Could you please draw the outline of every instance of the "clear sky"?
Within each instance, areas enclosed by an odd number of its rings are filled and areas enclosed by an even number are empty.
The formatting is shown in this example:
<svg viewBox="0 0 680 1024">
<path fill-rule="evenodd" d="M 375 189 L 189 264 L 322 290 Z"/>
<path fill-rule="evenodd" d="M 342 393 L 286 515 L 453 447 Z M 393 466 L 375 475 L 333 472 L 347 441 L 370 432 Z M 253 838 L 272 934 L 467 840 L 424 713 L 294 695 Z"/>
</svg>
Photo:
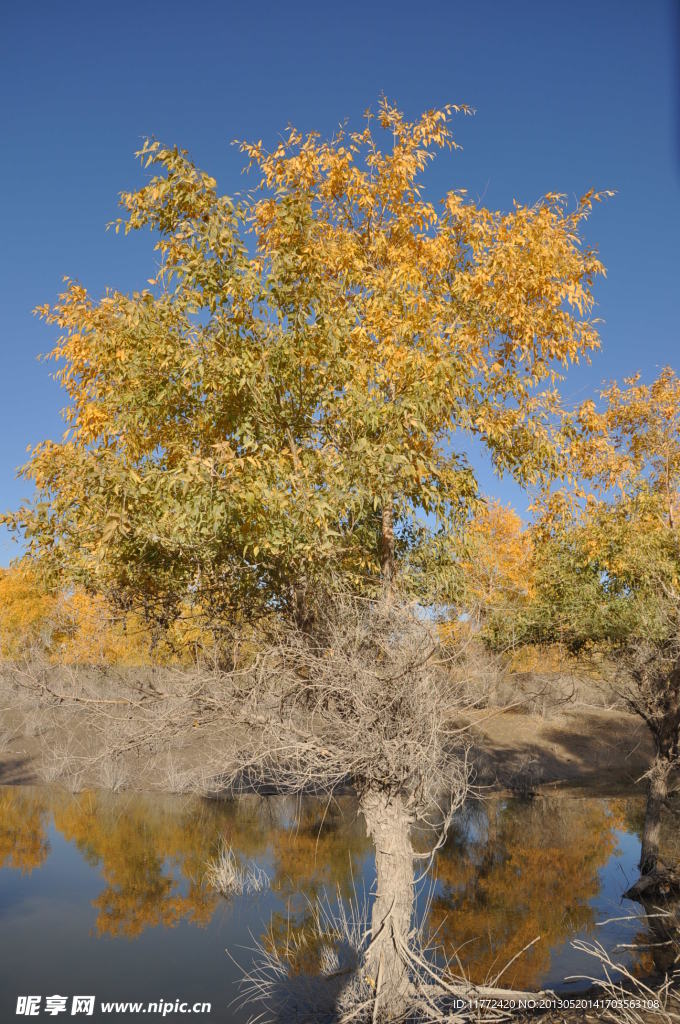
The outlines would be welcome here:
<svg viewBox="0 0 680 1024">
<path fill-rule="evenodd" d="M 0 164 L 2 327 L 0 429 L 0 509 L 15 506 L 28 490 L 13 472 L 24 461 L 26 444 L 61 435 L 64 398 L 36 356 L 52 347 L 56 335 L 30 314 L 34 305 L 55 299 L 65 274 L 78 279 L 97 295 L 108 285 L 128 291 L 143 286 L 154 269 L 149 237 L 117 237 L 104 226 L 117 215 L 117 194 L 141 184 L 142 173 L 132 156 L 146 134 L 185 147 L 227 194 L 242 188 L 241 160 L 230 140 L 249 137 L 273 144 L 288 123 L 329 133 L 346 117 L 355 120 L 384 93 L 411 116 L 448 101 L 473 105 L 477 116 L 456 123 L 463 151 L 441 159 L 429 179 L 436 195 L 451 187 L 465 188 L 493 209 L 535 200 L 548 191 L 577 195 L 592 187 L 617 190 L 617 196 L 595 211 L 586 228 L 588 242 L 598 245 L 609 275 L 596 286 L 603 347 L 590 366 L 570 373 L 563 392 L 571 398 L 584 397 L 602 381 L 641 369 L 647 377 L 668 363 L 679 370 L 680 234 L 680 3 L 666 0 L 362 0 L 242 3 L 229 0 L 4 1 L 0 38 L 2 160 Z M 482 470 L 482 486 L 522 507 L 522 495 Z M 7 564 L 18 548 L 0 535 L 0 564 Z"/>
</svg>

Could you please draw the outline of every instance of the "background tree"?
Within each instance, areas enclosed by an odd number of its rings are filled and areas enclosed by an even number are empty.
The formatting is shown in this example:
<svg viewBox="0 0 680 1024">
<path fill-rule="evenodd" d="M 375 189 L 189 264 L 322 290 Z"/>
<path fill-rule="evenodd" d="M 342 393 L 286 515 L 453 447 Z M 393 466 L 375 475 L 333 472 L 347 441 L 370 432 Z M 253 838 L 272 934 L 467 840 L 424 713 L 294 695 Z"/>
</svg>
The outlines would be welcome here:
<svg viewBox="0 0 680 1024">
<path fill-rule="evenodd" d="M 680 381 L 669 367 L 650 385 L 642 384 L 637 376 L 626 380 L 624 387 L 614 384 L 603 391 L 601 408 L 587 401 L 565 421 L 565 452 L 576 480 L 570 492 L 554 492 L 546 497 L 534 542 L 534 593 L 514 618 L 514 631 L 527 642 L 558 640 L 572 652 L 598 656 L 603 670 L 611 669 L 612 682 L 632 711 L 641 716 L 652 733 L 656 752 L 649 774 L 649 795 L 642 841 L 641 872 L 648 875 L 657 866 L 660 816 L 667 799 L 671 775 L 680 763 L 680 526 L 678 519 L 680 492 Z M 497 620 L 499 634 L 508 626 Z"/>
<path fill-rule="evenodd" d="M 475 637 L 481 630 L 484 636 L 492 630 L 495 619 L 505 622 L 513 620 L 517 608 L 529 599 L 532 591 L 532 538 L 518 514 L 509 506 L 487 499 L 475 508 L 474 513 L 454 541 L 452 555 L 459 569 L 458 600 L 451 610 L 453 617 L 449 619 L 446 628 L 455 636 L 465 630 Z"/>
<path fill-rule="evenodd" d="M 45 649 L 51 643 L 57 598 L 42 585 L 28 564 L 24 562 L 12 569 L 0 570 L 0 658 L 5 659 L 15 659 L 38 648 Z"/>
<path fill-rule="evenodd" d="M 215 637 L 203 618 L 187 601 L 176 619 L 162 634 L 155 634 L 139 613 L 113 607 L 102 594 L 89 594 L 82 588 L 50 589 L 28 560 L 24 559 L 12 568 L 0 571 L 0 660 L 12 663 L 44 659 L 55 665 L 137 668 L 154 664 L 175 665 L 190 664 L 198 658 L 210 659 L 215 653 Z"/>
</svg>

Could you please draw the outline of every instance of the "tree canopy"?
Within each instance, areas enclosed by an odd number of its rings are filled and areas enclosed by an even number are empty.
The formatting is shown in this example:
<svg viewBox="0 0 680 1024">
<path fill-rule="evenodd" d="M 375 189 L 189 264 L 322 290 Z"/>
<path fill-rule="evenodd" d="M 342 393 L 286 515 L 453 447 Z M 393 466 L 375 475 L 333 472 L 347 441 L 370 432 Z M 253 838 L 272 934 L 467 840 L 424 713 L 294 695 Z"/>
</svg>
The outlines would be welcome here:
<svg viewBox="0 0 680 1024">
<path fill-rule="evenodd" d="M 680 447 L 680 379 L 667 366 L 652 384 L 642 383 L 639 374 L 603 390 L 599 404 L 589 400 L 564 418 L 562 451 L 572 484 L 566 489 L 550 489 L 540 507 L 540 515 L 533 533 L 530 592 L 512 608 L 495 601 L 486 635 L 495 644 L 512 641 L 524 644 L 559 642 L 571 652 L 595 655 L 612 685 L 648 726 L 655 744 L 655 757 L 649 772 L 649 795 L 643 833 L 641 867 L 644 875 L 657 869 L 660 815 L 667 799 L 669 774 L 680 765 Z"/>
<path fill-rule="evenodd" d="M 564 420 L 564 458 L 575 481 L 567 490 L 553 489 L 539 506 L 535 535 L 538 539 L 535 596 L 552 631 L 577 650 L 588 644 L 606 644 L 610 650 L 653 648 L 659 657 L 663 650 L 673 662 L 676 657 L 680 607 L 680 540 L 678 516 L 680 497 L 680 381 L 671 369 L 666 367 L 651 385 L 641 383 L 639 375 L 626 380 L 623 387 L 615 383 L 602 390 L 600 405 L 588 400 Z"/>
<path fill-rule="evenodd" d="M 161 263 L 149 286 L 129 295 L 113 290 L 98 299 L 70 279 L 56 304 L 38 311 L 62 333 L 48 357 L 59 364 L 55 375 L 68 394 L 65 436 L 36 445 L 21 473 L 36 485 L 35 498 L 5 520 L 26 537 L 29 556 L 41 569 L 168 623 L 189 599 L 215 622 L 291 605 L 322 579 L 344 580 L 356 592 L 392 578 L 400 566 L 407 587 L 411 554 L 439 529 L 450 530 L 478 496 L 474 474 L 465 457 L 465 433 L 479 437 L 500 472 L 510 471 L 522 482 L 536 480 L 553 458 L 548 417 L 558 401 L 554 386 L 560 371 L 598 345 L 591 284 L 604 267 L 580 236 L 583 221 L 600 195 L 589 191 L 571 211 L 560 194 L 503 213 L 487 209 L 453 187 L 438 203 L 426 197 L 423 172 L 439 152 L 456 147 L 450 123 L 459 106 L 429 111 L 413 122 L 384 99 L 358 131 L 342 128 L 329 140 L 291 128 L 270 153 L 261 142 L 240 144 L 256 179 L 252 190 L 230 197 L 180 149 L 148 139 L 138 155 L 153 174 L 143 188 L 120 196 L 125 213 L 115 230 L 151 229 Z"/>
</svg>

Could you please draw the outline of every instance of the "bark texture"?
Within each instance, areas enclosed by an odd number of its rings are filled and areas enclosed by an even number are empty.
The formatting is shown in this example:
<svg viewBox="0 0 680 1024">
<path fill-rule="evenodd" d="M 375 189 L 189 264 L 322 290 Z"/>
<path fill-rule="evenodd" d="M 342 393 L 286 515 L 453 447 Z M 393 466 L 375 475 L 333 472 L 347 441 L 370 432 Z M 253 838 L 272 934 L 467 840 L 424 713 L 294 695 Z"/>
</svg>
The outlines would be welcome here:
<svg viewBox="0 0 680 1024">
<path fill-rule="evenodd" d="M 367 831 L 375 846 L 376 874 L 376 893 L 372 911 L 370 942 L 363 965 L 365 974 L 375 989 L 376 1001 L 376 1019 L 383 1020 L 397 1019 L 406 1009 L 412 991 L 404 951 L 407 947 L 414 907 L 413 870 L 414 853 L 410 833 L 411 817 L 401 797 L 369 792 L 361 797 L 360 805 L 366 821 Z"/>
<path fill-rule="evenodd" d="M 657 755 L 650 770 L 647 800 L 643 831 L 641 848 L 640 871 L 642 875 L 648 875 L 657 870 L 659 858 L 659 849 L 662 814 L 668 796 L 669 784 L 669 778 L 672 768 L 672 762 L 665 758 Z"/>
<path fill-rule="evenodd" d="M 670 778 L 674 769 L 680 766 L 680 659 L 677 659 L 669 671 L 650 675 L 647 671 L 638 676 L 640 691 L 645 699 L 638 703 L 632 702 L 632 706 L 645 720 L 653 736 L 656 750 L 655 757 L 649 772 L 648 794 L 642 840 L 640 867 L 642 877 L 657 871 L 659 860 L 659 846 L 662 815 L 668 798 Z"/>
</svg>

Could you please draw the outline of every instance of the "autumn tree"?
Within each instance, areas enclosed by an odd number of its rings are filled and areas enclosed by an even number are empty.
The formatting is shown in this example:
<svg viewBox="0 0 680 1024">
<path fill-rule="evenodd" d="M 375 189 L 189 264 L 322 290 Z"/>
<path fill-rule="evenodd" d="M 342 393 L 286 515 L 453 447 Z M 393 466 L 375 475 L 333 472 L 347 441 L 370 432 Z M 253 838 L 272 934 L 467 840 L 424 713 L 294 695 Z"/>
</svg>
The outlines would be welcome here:
<svg viewBox="0 0 680 1024">
<path fill-rule="evenodd" d="M 514 509 L 486 498 L 478 504 L 469 519 L 453 540 L 449 555 L 456 563 L 459 573 L 456 600 L 449 610 L 445 630 L 457 637 L 462 631 L 485 638 L 494 632 L 496 620 L 504 622 L 512 618 L 531 594 L 533 554 L 531 535 Z"/>
<path fill-rule="evenodd" d="M 536 533 L 534 598 L 515 619 L 514 628 L 529 642 L 546 638 L 557 640 L 573 652 L 598 656 L 604 669 L 611 666 L 612 682 L 630 708 L 646 722 L 655 743 L 655 757 L 649 772 L 649 790 L 640 869 L 646 875 L 657 867 L 661 810 L 666 803 L 672 774 L 680 762 L 680 381 L 669 367 L 649 386 L 637 376 L 627 379 L 622 387 L 614 383 L 602 392 L 601 404 L 586 402 L 565 419 L 565 452 L 572 476 L 572 488 L 547 494 Z"/>
<path fill-rule="evenodd" d="M 25 557 L 10 568 L 0 570 L 0 660 L 12 664 L 43 659 L 55 665 L 138 668 L 152 663 L 162 665 L 187 665 L 199 658 L 212 658 L 217 650 L 214 634 L 196 608 L 185 602 L 177 618 L 159 635 L 138 612 L 114 607 L 102 593 L 88 593 L 81 587 L 53 588 Z"/>
<path fill-rule="evenodd" d="M 590 285 L 603 266 L 580 238 L 581 225 L 599 195 L 590 192 L 570 212 L 559 194 L 505 213 L 489 211 L 453 188 L 438 204 L 424 197 L 421 176 L 438 151 L 455 148 L 451 106 L 410 121 L 385 100 L 359 131 L 340 130 L 328 141 L 290 129 L 271 153 L 261 143 L 241 145 L 257 177 L 253 191 L 233 199 L 219 194 L 215 180 L 195 166 L 185 151 L 148 140 L 138 155 L 156 173 L 143 188 L 120 197 L 126 214 L 115 229 L 152 229 L 161 264 L 151 286 L 127 296 L 114 290 L 97 300 L 71 280 L 57 303 L 39 313 L 62 332 L 49 357 L 59 364 L 56 375 L 68 394 L 65 438 L 37 444 L 21 474 L 36 485 L 36 498 L 8 519 L 25 536 L 29 554 L 44 569 L 168 623 L 189 595 L 213 622 L 283 604 L 305 620 L 309 597 L 320 579 L 344 577 L 354 589 L 394 578 L 403 556 L 424 535 L 423 512 L 446 529 L 475 495 L 477 487 L 455 431 L 477 435 L 498 467 L 524 481 L 535 478 L 549 456 L 546 421 L 557 371 L 597 346 Z"/>
<path fill-rule="evenodd" d="M 56 596 L 41 585 L 29 564 L 23 562 L 13 568 L 0 570 L 0 657 L 4 660 L 17 658 L 37 647 L 44 649 L 51 643 L 56 609 Z"/>
<path fill-rule="evenodd" d="M 464 453 L 465 437 L 475 437 L 498 469 L 527 484 L 548 472 L 555 457 L 550 428 L 560 371 L 597 347 L 591 285 L 603 266 L 581 237 L 583 221 L 600 195 L 589 191 L 571 211 L 560 194 L 497 213 L 452 188 L 437 202 L 425 196 L 423 174 L 438 152 L 455 149 L 451 105 L 411 121 L 385 99 L 356 132 L 342 128 L 329 140 L 291 128 L 271 152 L 260 142 L 240 145 L 255 179 L 252 191 L 230 198 L 180 149 L 148 140 L 138 155 L 153 174 L 145 186 L 120 198 L 125 212 L 116 229 L 151 229 L 161 263 L 149 287 L 127 296 L 113 289 L 97 300 L 71 280 L 56 304 L 39 312 L 62 332 L 50 355 L 69 398 L 65 437 L 38 445 L 21 473 L 36 486 L 35 498 L 7 520 L 24 535 L 30 557 L 46 578 L 67 580 L 166 626 L 189 604 L 216 629 L 277 612 L 293 622 L 292 638 L 275 644 L 229 702 L 229 713 L 271 741 L 254 743 L 246 727 L 240 766 L 300 788 L 354 785 L 382 861 L 367 966 L 380 995 L 382 1015 L 402 1012 L 408 984 L 401 958 L 411 930 L 413 859 L 407 828 L 435 796 L 434 779 L 447 784 L 454 803 L 465 793 L 465 765 L 451 741 L 441 696 L 427 690 L 432 674 L 441 676 L 436 645 L 412 611 L 389 610 L 404 595 L 430 602 L 447 600 L 458 576 L 438 563 L 438 537 L 454 533 L 477 499 L 476 480 Z M 332 592 L 381 600 L 360 614 L 354 601 L 328 608 Z M 382 880 L 396 865 L 397 885 L 391 902 Z"/>
</svg>

